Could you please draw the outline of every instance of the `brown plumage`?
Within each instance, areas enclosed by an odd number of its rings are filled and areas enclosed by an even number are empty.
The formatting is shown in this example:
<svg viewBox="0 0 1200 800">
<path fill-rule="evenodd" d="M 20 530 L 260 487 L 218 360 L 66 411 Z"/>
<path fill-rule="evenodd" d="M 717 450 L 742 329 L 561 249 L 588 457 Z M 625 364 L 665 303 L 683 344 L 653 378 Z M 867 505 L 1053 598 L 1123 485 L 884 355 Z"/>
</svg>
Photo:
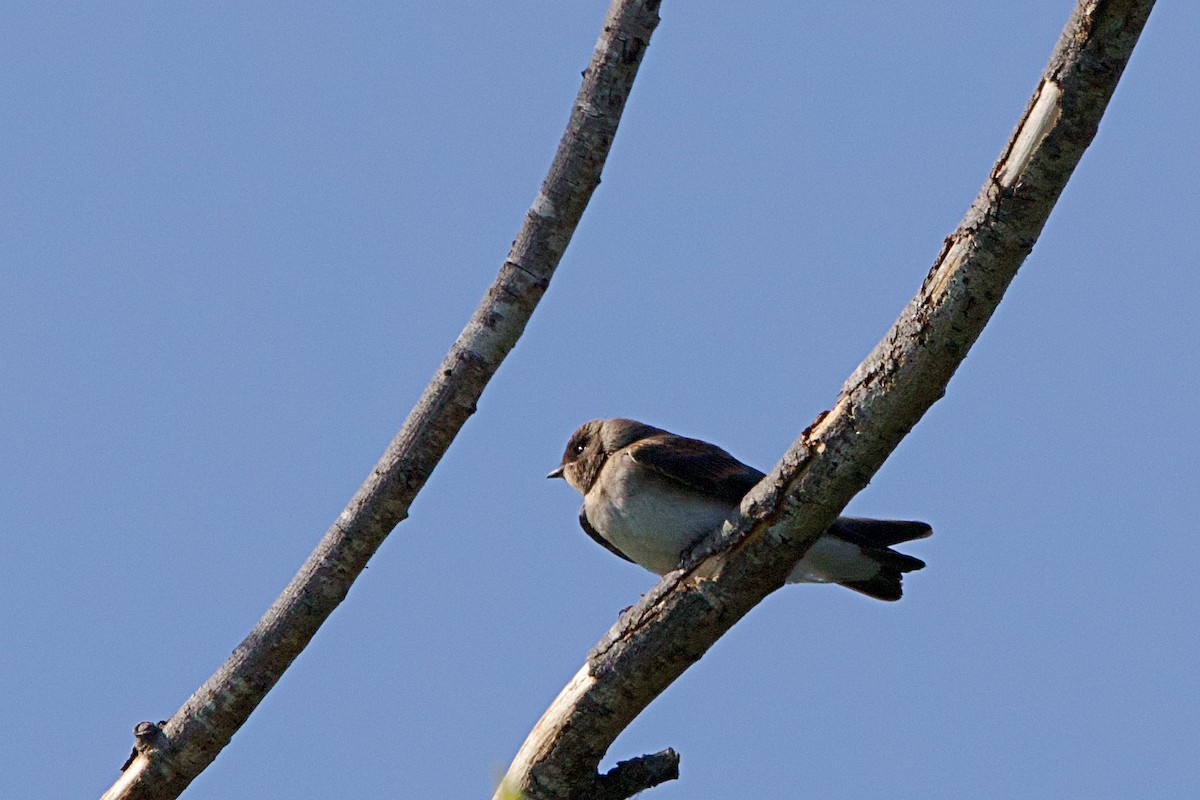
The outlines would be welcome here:
<svg viewBox="0 0 1200 800">
<path fill-rule="evenodd" d="M 661 574 L 674 569 L 685 552 L 735 514 L 742 498 L 764 475 L 717 446 L 628 419 L 591 420 L 577 429 L 568 442 L 560 466 L 547 477 L 562 477 L 585 497 L 578 520 L 586 533 L 614 554 Z M 932 534 L 926 523 L 841 517 L 817 540 L 789 578 L 790 582 L 834 582 L 881 600 L 900 599 L 902 574 L 925 567 L 920 559 L 892 550 L 890 546 Z"/>
</svg>

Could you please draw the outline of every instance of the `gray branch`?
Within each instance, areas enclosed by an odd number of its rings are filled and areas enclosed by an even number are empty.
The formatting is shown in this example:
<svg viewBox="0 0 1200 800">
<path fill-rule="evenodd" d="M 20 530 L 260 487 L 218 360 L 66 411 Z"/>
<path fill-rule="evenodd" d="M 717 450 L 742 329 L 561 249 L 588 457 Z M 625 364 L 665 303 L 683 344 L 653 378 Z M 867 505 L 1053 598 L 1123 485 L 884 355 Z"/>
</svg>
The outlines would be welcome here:
<svg viewBox="0 0 1200 800">
<path fill-rule="evenodd" d="M 743 501 L 740 521 L 727 527 L 711 548 L 682 569 L 669 574 L 635 606 L 625 611 L 539 721 L 518 752 L 496 797 L 519 795 L 530 799 L 599 797 L 603 781 L 596 768 L 616 737 L 646 706 L 759 601 L 778 588 L 811 543 L 866 484 L 905 435 L 943 394 L 948 382 L 983 329 L 1039 235 L 1056 200 L 1092 138 L 1153 5 L 1153 0 L 1081 0 L 1069 19 L 1038 86 L 1005 149 L 959 227 L 947 239 L 921 287 L 885 337 L 847 380 L 836 402 L 799 436 L 779 463 Z"/>
<path fill-rule="evenodd" d="M 643 53 L 657 23 L 660 0 L 613 0 L 551 167 L 496 278 L 400 430 L 370 474 L 293 579 L 227 661 L 159 728 L 142 727 L 135 753 L 115 784 L 103 796 L 104 800 L 175 798 L 213 761 L 341 601 L 387 535 L 407 515 L 409 506 L 475 407 L 483 389 L 516 342 L 546 288 L 597 185 Z"/>
</svg>

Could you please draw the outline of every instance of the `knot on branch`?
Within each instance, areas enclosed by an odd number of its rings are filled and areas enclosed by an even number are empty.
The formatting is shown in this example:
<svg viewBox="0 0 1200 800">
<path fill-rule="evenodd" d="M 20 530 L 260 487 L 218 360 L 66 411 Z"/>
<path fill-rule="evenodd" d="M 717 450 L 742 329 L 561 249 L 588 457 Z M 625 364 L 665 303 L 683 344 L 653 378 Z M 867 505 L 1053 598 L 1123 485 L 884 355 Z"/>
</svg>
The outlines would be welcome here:
<svg viewBox="0 0 1200 800">
<path fill-rule="evenodd" d="M 139 754 L 150 756 L 166 747 L 167 738 L 161 727 L 166 724 L 165 720 L 156 723 L 149 721 L 139 722 L 133 729 L 135 740 L 134 746 L 129 756 L 120 768 L 122 772 L 128 768 Z"/>
</svg>

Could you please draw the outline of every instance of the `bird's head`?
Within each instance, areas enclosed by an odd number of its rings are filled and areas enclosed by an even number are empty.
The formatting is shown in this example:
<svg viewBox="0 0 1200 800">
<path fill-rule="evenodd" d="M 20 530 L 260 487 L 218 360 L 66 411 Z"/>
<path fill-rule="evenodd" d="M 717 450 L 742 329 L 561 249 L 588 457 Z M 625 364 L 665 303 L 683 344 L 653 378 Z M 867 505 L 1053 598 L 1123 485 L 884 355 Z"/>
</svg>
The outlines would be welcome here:
<svg viewBox="0 0 1200 800">
<path fill-rule="evenodd" d="M 595 482 L 611 454 L 645 437 L 663 433 L 660 429 L 630 419 L 616 418 L 591 420 L 580 426 L 571 436 L 562 457 L 559 467 L 548 474 L 547 478 L 563 478 L 574 488 L 582 494 L 586 494 Z"/>
</svg>

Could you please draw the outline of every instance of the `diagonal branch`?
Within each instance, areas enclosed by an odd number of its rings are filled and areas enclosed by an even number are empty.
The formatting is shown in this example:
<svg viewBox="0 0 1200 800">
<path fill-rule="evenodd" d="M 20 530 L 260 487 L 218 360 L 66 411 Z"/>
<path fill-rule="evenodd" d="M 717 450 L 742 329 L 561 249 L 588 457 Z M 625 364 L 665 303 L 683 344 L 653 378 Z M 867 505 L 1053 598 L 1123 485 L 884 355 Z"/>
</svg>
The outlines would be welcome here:
<svg viewBox="0 0 1200 800">
<path fill-rule="evenodd" d="M 660 693 L 746 613 L 781 584 L 808 547 L 868 481 L 900 441 L 939 397 L 987 322 L 1037 238 L 1053 206 L 1093 136 L 1152 7 L 1154 0 L 1080 0 L 1011 139 L 958 229 L 949 236 L 920 289 L 887 334 L 844 384 L 837 402 L 800 435 L 773 470 L 742 502 L 742 519 L 726 528 L 705 559 L 669 574 L 635 606 L 626 610 L 542 717 L 517 754 L 497 794 L 519 793 L 528 798 L 582 798 L 597 795 L 599 762 L 619 733 Z"/>
<path fill-rule="evenodd" d="M 613 0 L 554 160 L 497 277 L 400 430 L 366 480 L 287 587 L 230 657 L 152 737 L 141 739 L 128 766 L 103 799 L 175 798 L 212 762 L 340 602 L 390 531 L 407 516 L 408 508 L 475 407 L 485 386 L 516 342 L 546 288 L 597 184 L 640 62 L 656 24 L 659 0 Z"/>
</svg>

